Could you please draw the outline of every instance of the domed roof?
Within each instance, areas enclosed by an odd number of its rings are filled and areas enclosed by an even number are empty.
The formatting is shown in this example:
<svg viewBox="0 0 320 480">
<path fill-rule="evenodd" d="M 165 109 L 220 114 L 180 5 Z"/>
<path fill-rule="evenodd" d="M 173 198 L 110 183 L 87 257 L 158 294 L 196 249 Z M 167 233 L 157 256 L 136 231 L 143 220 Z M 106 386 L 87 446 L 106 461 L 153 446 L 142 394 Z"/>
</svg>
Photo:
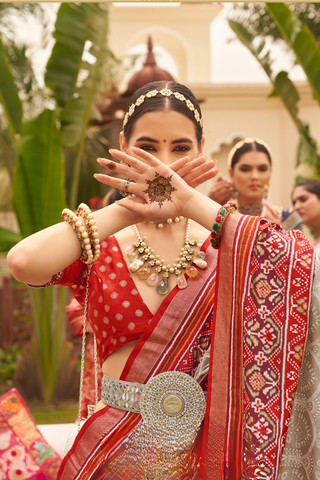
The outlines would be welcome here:
<svg viewBox="0 0 320 480">
<path fill-rule="evenodd" d="M 174 79 L 170 73 L 165 70 L 160 68 L 157 66 L 153 52 L 153 46 L 152 42 L 151 37 L 148 37 L 148 51 L 146 59 L 143 68 L 137 72 L 133 74 L 130 80 L 126 91 L 122 96 L 131 96 L 135 91 L 141 87 L 146 84 L 154 81 L 167 80 L 169 81 Z"/>
</svg>

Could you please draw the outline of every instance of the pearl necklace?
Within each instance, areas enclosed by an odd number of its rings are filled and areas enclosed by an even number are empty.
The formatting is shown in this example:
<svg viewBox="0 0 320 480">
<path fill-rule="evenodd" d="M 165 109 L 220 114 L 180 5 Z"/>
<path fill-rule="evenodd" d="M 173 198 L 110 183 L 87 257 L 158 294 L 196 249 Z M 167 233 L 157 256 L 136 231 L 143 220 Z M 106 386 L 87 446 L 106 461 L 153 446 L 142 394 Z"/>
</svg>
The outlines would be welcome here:
<svg viewBox="0 0 320 480">
<path fill-rule="evenodd" d="M 207 267 L 207 263 L 205 260 L 205 252 L 195 250 L 190 247 L 195 246 L 202 246 L 203 240 L 195 241 L 190 241 L 191 220 L 187 219 L 184 245 L 177 260 L 172 266 L 165 264 L 165 260 L 160 260 L 160 256 L 154 254 L 154 250 L 149 247 L 146 242 L 147 237 L 142 238 L 138 229 L 137 225 L 133 225 L 134 232 L 139 240 L 131 246 L 125 247 L 124 251 L 127 255 L 130 262 L 129 269 L 131 273 L 136 273 L 140 279 L 145 280 L 148 286 L 156 287 L 157 292 L 162 295 L 166 295 L 170 290 L 168 280 L 170 274 L 175 274 L 177 278 L 177 284 L 180 289 L 187 288 L 187 282 L 184 273 L 191 278 L 196 276 L 199 271 L 190 263 L 195 263 L 198 267 L 203 269 Z M 159 273 L 162 273 L 162 279 L 159 283 Z M 152 274 L 152 268 L 154 268 L 154 272 Z M 146 261 L 148 265 L 144 265 Z"/>
</svg>

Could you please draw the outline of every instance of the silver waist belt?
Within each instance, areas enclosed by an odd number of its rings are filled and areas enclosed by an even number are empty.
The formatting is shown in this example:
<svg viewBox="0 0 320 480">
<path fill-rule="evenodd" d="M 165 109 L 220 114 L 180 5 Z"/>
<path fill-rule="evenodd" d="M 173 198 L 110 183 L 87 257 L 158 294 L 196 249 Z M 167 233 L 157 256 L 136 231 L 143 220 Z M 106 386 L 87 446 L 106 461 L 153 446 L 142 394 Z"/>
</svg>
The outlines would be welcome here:
<svg viewBox="0 0 320 480">
<path fill-rule="evenodd" d="M 102 385 L 102 389 L 101 396 L 102 400 L 106 405 L 110 406 L 127 411 L 131 411 L 135 413 L 140 413 L 140 398 L 143 391 L 146 385 L 138 383 L 123 381 L 104 375 L 103 374 Z"/>
</svg>

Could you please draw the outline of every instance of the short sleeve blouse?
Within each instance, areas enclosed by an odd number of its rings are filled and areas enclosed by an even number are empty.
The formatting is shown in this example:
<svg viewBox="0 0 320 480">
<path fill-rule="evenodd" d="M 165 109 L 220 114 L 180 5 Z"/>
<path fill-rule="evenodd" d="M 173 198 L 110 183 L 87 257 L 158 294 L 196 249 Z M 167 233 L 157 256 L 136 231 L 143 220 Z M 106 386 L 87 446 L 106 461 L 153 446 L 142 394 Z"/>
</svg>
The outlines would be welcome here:
<svg viewBox="0 0 320 480">
<path fill-rule="evenodd" d="M 118 243 L 113 235 L 101 242 L 101 253 L 99 258 L 93 265 L 89 282 L 88 319 L 97 338 L 98 354 L 101 365 L 107 356 L 121 346 L 139 338 L 152 318 L 153 315 L 143 301 L 132 279 Z M 50 283 L 68 286 L 79 303 L 84 306 L 85 302 L 85 289 L 88 269 L 86 265 L 79 259 L 55 276 Z"/>
</svg>

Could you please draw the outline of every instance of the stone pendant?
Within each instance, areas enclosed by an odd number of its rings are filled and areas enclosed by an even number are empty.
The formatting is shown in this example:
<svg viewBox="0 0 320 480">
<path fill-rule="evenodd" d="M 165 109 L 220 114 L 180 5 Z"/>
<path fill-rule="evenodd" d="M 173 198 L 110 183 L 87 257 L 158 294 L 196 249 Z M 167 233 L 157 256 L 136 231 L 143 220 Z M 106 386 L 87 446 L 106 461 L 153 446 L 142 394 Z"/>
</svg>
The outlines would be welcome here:
<svg viewBox="0 0 320 480">
<path fill-rule="evenodd" d="M 138 259 L 139 255 L 139 252 L 137 251 L 133 251 L 135 252 L 131 252 L 128 254 L 128 258 L 130 262 L 133 262 Z"/>
<path fill-rule="evenodd" d="M 179 289 L 183 289 L 187 287 L 188 286 L 187 281 L 184 274 L 177 276 L 177 284 Z"/>
<path fill-rule="evenodd" d="M 144 280 L 148 279 L 150 275 L 151 271 L 151 267 L 149 266 L 142 266 L 137 272 L 139 279 Z"/>
<path fill-rule="evenodd" d="M 146 284 L 149 286 L 154 287 L 158 284 L 159 278 L 157 273 L 152 273 L 148 279 L 146 280 Z"/>
<path fill-rule="evenodd" d="M 204 269 L 207 267 L 207 262 L 205 260 L 199 259 L 195 259 L 194 262 L 199 268 Z"/>
<path fill-rule="evenodd" d="M 185 271 L 188 276 L 192 278 L 197 276 L 198 271 L 197 270 L 195 267 L 189 265 L 189 267 L 188 265 Z"/>
<path fill-rule="evenodd" d="M 129 268 L 130 272 L 134 273 L 135 272 L 145 263 L 142 260 L 138 259 L 136 260 L 132 263 L 129 266 Z"/>
<path fill-rule="evenodd" d="M 194 259 L 199 259 L 204 260 L 206 256 L 206 253 L 202 251 L 195 251 L 194 254 Z"/>
<path fill-rule="evenodd" d="M 159 284 L 158 284 L 156 289 L 158 293 L 162 295 L 166 295 L 170 290 L 169 285 L 167 279 L 162 279 Z"/>
</svg>

